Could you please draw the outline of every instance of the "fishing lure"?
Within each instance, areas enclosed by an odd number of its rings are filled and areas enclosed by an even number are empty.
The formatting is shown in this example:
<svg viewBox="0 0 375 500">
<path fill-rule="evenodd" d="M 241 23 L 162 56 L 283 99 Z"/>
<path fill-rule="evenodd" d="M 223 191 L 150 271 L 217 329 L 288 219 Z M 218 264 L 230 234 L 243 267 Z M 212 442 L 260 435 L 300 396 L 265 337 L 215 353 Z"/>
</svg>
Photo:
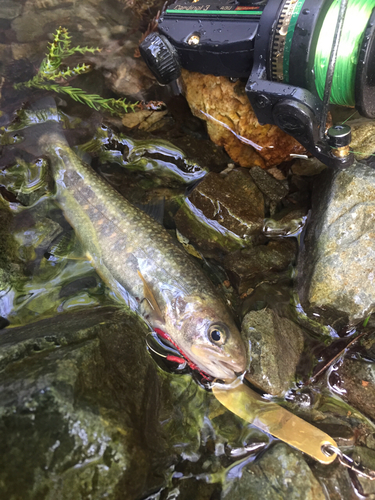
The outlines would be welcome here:
<svg viewBox="0 0 375 500">
<path fill-rule="evenodd" d="M 338 459 L 341 464 L 361 476 L 371 480 L 375 480 L 375 471 L 369 469 L 342 452 L 334 439 L 324 432 L 277 404 L 266 400 L 248 386 L 243 380 L 246 376 L 229 383 L 223 383 L 205 375 L 192 363 L 185 356 L 178 347 L 173 344 L 166 334 L 156 328 L 154 333 L 150 334 L 158 347 L 148 339 L 146 340 L 148 348 L 155 354 L 175 364 L 177 373 L 186 373 L 187 367 L 203 376 L 206 388 L 211 389 L 213 394 L 222 405 L 240 418 L 313 458 L 323 464 L 328 465 Z"/>
</svg>

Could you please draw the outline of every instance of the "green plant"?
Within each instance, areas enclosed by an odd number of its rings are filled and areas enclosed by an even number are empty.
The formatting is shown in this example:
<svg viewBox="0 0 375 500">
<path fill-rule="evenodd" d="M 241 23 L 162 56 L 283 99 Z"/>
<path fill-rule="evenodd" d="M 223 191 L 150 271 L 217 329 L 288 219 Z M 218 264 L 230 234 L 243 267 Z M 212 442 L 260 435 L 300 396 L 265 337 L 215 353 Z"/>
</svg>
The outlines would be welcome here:
<svg viewBox="0 0 375 500">
<path fill-rule="evenodd" d="M 134 111 L 138 107 L 138 103 L 129 103 L 125 98 L 115 99 L 106 99 L 96 94 L 88 94 L 83 89 L 61 84 L 60 81 L 65 81 L 72 77 L 89 72 L 93 68 L 85 63 L 79 64 L 73 68 L 60 69 L 64 59 L 77 53 L 82 54 L 100 52 L 101 49 L 90 47 L 71 47 L 71 38 L 66 28 L 59 27 L 54 36 L 54 41 L 49 44 L 49 50 L 41 64 L 37 74 L 30 81 L 19 83 L 14 85 L 14 89 L 29 88 L 35 88 L 67 94 L 73 99 L 96 110 L 100 108 L 113 114 L 120 115 L 125 112 Z"/>
<path fill-rule="evenodd" d="M 364 320 L 363 325 L 363 327 L 366 327 L 370 319 L 371 315 L 371 314 Z"/>
</svg>

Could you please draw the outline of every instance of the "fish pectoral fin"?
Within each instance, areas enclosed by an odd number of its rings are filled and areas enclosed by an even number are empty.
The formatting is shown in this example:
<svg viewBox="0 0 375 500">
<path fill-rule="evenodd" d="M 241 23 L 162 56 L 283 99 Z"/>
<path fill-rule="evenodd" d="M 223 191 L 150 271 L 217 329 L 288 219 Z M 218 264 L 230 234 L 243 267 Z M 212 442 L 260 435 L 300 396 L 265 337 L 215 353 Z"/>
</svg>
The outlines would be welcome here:
<svg viewBox="0 0 375 500">
<path fill-rule="evenodd" d="M 163 316 L 162 312 L 154 295 L 150 287 L 147 283 L 140 271 L 138 270 L 137 272 L 141 279 L 143 283 L 144 289 L 144 294 L 145 298 L 149 304 L 152 309 L 152 314 L 155 314 L 157 320 L 163 323 Z"/>
</svg>

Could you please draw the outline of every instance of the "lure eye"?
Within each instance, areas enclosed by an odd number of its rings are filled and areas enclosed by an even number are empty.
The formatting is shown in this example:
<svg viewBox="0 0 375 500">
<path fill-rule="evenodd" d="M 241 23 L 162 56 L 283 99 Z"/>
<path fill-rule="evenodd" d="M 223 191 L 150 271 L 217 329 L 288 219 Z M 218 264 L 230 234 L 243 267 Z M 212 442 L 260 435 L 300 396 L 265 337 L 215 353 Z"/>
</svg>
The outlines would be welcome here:
<svg viewBox="0 0 375 500">
<path fill-rule="evenodd" d="M 211 325 L 211 326 L 208 331 L 208 334 L 209 338 L 214 344 L 219 345 L 223 345 L 225 342 L 227 338 L 227 333 L 225 328 L 221 325 Z"/>
</svg>

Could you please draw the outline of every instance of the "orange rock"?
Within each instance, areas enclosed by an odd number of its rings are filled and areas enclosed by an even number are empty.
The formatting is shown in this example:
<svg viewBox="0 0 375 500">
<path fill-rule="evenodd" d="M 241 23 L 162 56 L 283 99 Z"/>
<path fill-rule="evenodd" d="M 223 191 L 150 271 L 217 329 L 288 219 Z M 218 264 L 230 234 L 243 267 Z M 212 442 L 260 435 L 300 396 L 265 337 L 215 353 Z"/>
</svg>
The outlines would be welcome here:
<svg viewBox="0 0 375 500">
<path fill-rule="evenodd" d="M 290 154 L 304 154 L 305 150 L 297 141 L 273 125 L 260 125 L 252 109 L 245 91 L 245 85 L 242 81 L 230 82 L 228 78 L 191 72 L 183 69 L 181 78 L 184 90 L 185 96 L 194 115 L 207 121 L 207 127 L 211 140 L 216 144 L 224 147 L 231 158 L 243 167 L 250 167 L 258 165 L 265 169 L 291 159 Z"/>
</svg>

